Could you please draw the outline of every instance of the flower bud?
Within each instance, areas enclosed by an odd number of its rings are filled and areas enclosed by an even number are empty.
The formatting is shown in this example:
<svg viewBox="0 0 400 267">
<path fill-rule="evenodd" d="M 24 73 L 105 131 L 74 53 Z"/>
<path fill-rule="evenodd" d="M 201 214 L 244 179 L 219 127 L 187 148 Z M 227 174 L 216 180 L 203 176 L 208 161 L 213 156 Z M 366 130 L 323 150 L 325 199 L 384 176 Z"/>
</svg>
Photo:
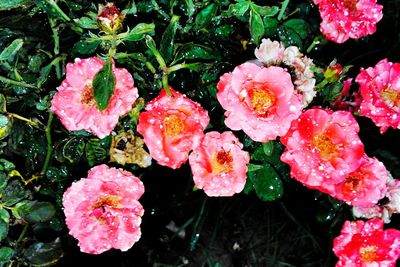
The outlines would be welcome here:
<svg viewBox="0 0 400 267">
<path fill-rule="evenodd" d="M 97 19 L 99 25 L 101 29 L 102 30 L 107 33 L 110 34 L 116 33 L 122 26 L 122 21 L 124 20 L 124 16 L 113 3 L 108 3 L 104 6 L 100 6 L 99 11 L 99 13 Z"/>
<path fill-rule="evenodd" d="M 343 68 L 340 64 L 338 64 L 338 63 L 328 67 L 324 73 L 324 76 L 326 80 L 331 83 L 335 82 L 339 79 L 341 74 L 342 74 Z"/>
</svg>

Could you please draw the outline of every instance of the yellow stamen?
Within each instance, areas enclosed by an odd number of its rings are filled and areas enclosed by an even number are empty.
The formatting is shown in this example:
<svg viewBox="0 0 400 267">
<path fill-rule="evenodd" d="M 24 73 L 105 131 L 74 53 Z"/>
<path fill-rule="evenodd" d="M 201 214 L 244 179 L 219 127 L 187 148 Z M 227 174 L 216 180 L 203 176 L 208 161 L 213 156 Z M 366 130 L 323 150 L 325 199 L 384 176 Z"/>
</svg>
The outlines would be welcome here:
<svg viewBox="0 0 400 267">
<path fill-rule="evenodd" d="M 183 121 L 176 115 L 169 115 L 171 116 L 167 116 L 164 120 L 164 132 L 166 136 L 170 137 L 174 137 L 177 135 L 181 134 L 185 129 L 185 125 Z"/>
</svg>

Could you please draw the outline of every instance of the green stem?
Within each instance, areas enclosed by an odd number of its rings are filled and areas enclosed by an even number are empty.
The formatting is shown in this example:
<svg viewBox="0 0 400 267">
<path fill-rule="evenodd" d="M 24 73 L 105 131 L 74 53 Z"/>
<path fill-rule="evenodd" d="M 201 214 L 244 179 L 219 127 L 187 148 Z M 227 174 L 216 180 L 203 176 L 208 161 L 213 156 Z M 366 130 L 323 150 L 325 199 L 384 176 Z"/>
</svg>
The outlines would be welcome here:
<svg viewBox="0 0 400 267">
<path fill-rule="evenodd" d="M 27 231 L 29 225 L 27 222 L 24 226 L 24 227 L 21 233 L 16 242 L 18 244 L 20 242 L 21 242 L 25 235 Z"/>
<path fill-rule="evenodd" d="M 63 20 L 67 22 L 71 21 L 71 20 L 62 10 L 57 4 L 54 0 L 47 0 L 46 2 L 61 16 Z"/>
<path fill-rule="evenodd" d="M 49 112 L 49 116 L 48 121 L 46 126 L 45 131 L 47 142 L 47 148 L 46 157 L 41 171 L 40 174 L 43 175 L 46 173 L 51 157 L 53 149 L 52 146 L 52 145 L 51 126 L 54 115 L 52 112 Z"/>
<path fill-rule="evenodd" d="M 51 25 L 53 35 L 52 35 L 54 43 L 54 50 L 53 48 L 54 54 L 57 58 L 58 56 L 60 51 L 59 36 L 58 30 L 56 26 L 56 21 L 53 19 L 49 17 L 50 27 Z M 61 79 L 61 67 L 59 61 L 56 61 L 54 65 L 55 67 L 57 79 Z"/>
<path fill-rule="evenodd" d="M 282 20 L 283 17 L 285 12 L 290 0 L 284 0 L 281 7 L 280 11 L 277 18 L 278 20 Z"/>
<path fill-rule="evenodd" d="M 36 122 L 24 117 L 14 113 L 8 113 L 8 115 L 12 117 L 26 122 L 30 125 L 35 126 L 33 127 L 38 127 L 39 125 L 40 124 Z"/>
<path fill-rule="evenodd" d="M 187 63 L 183 63 L 181 64 L 177 64 L 173 66 L 167 68 L 167 73 L 169 74 L 178 70 L 186 68 L 190 68 L 195 67 L 199 65 L 201 65 L 201 63 L 193 63 L 185 64 Z"/>
<path fill-rule="evenodd" d="M 162 77 L 162 83 L 163 87 L 166 91 L 166 92 L 169 96 L 173 96 L 173 95 L 170 90 L 169 88 L 168 79 L 168 74 L 165 73 Z"/>
<path fill-rule="evenodd" d="M 10 79 L 3 76 L 0 76 L 0 82 L 7 83 L 5 84 L 10 84 L 23 87 L 28 88 L 35 89 L 39 89 L 36 86 L 22 82 Z"/>
<path fill-rule="evenodd" d="M 146 67 L 154 74 L 156 73 L 156 69 L 154 67 L 151 63 L 147 61 L 148 62 L 145 62 Z"/>
</svg>

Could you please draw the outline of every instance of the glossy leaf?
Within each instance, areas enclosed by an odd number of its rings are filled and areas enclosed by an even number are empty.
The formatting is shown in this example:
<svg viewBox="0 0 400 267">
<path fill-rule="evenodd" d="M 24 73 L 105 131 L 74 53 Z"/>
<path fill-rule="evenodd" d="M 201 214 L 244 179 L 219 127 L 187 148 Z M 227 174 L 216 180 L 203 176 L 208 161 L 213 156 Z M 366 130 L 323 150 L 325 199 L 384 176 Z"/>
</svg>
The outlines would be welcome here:
<svg viewBox="0 0 400 267">
<path fill-rule="evenodd" d="M 72 51 L 75 55 L 76 53 L 84 55 L 90 54 L 94 53 L 97 48 L 100 44 L 102 42 L 98 41 L 92 41 L 90 42 L 86 40 L 81 40 L 76 43 L 75 44 L 72 50 Z"/>
<path fill-rule="evenodd" d="M 0 61 L 5 60 L 12 61 L 14 56 L 22 47 L 24 43 L 22 39 L 15 39 L 12 43 L 5 48 L 0 54 Z"/>
<path fill-rule="evenodd" d="M 220 55 L 210 48 L 202 45 L 190 43 L 187 43 L 179 48 L 176 53 L 174 61 L 175 64 L 184 60 L 186 61 L 197 60 L 211 60 L 220 59 Z"/>
<path fill-rule="evenodd" d="M 283 187 L 281 179 L 272 166 L 268 164 L 264 164 L 258 169 L 253 168 L 254 170 L 248 172 L 248 177 L 251 181 L 255 190 L 256 194 L 261 200 L 266 201 L 271 201 L 275 200 L 279 198 L 283 195 Z"/>
<path fill-rule="evenodd" d="M 0 247 L 0 267 L 4 266 L 5 264 L 10 263 L 10 261 L 14 255 L 15 253 L 15 252 L 12 248 L 8 247 Z"/>
<path fill-rule="evenodd" d="M 194 28 L 196 29 L 200 29 L 206 27 L 211 21 L 215 16 L 217 11 L 217 5 L 214 3 L 212 3 L 200 11 L 197 15 L 195 19 L 195 24 Z"/>
<path fill-rule="evenodd" d="M 145 36 L 147 34 L 154 35 L 155 25 L 154 23 L 146 24 L 148 23 L 140 23 L 138 24 L 123 37 L 123 40 L 128 41 L 137 41 L 143 39 Z"/>
<path fill-rule="evenodd" d="M 250 22 L 249 20 L 250 27 L 250 31 L 252 38 L 253 42 L 257 45 L 259 44 L 261 38 L 264 34 L 264 26 L 263 21 L 261 17 L 258 13 L 253 10 L 250 13 Z"/>
<path fill-rule="evenodd" d="M 0 112 L 6 112 L 6 99 L 4 95 L 2 94 L 0 94 Z"/>
<path fill-rule="evenodd" d="M 252 3 L 252 8 L 259 14 L 263 17 L 267 16 L 272 17 L 270 16 L 275 16 L 279 11 L 280 10 L 279 7 L 275 6 L 261 6 L 253 4 Z"/>
<path fill-rule="evenodd" d="M 41 266 L 50 265 L 55 263 L 62 257 L 63 253 L 61 246 L 61 243 L 58 237 L 55 241 L 47 243 L 36 242 L 31 245 L 24 251 L 23 256 L 28 260 L 31 265 Z"/>
<path fill-rule="evenodd" d="M 26 2 L 26 0 L 1 0 L 0 3 L 0 11 L 3 10 L 7 10 L 19 7 L 20 6 Z"/>
<path fill-rule="evenodd" d="M 49 220 L 54 216 L 55 212 L 55 207 L 49 202 L 44 202 L 30 201 L 26 200 L 19 203 L 15 206 L 15 209 L 19 217 L 26 221 L 26 222 L 33 223 L 44 222 Z"/>
<path fill-rule="evenodd" d="M 74 20 L 77 25 L 82 28 L 87 29 L 96 29 L 98 28 L 97 21 L 91 18 L 87 17 L 82 17 L 78 19 L 76 19 Z"/>
<path fill-rule="evenodd" d="M 96 74 L 94 78 L 93 83 L 94 98 L 99 109 L 101 111 L 105 110 L 108 106 L 110 98 L 113 94 L 115 85 L 115 76 L 112 71 L 112 65 L 111 60 L 107 60 L 101 70 Z"/>
<path fill-rule="evenodd" d="M 9 224 L 10 216 L 7 210 L 3 208 L 0 208 L 0 241 L 2 241 L 8 234 L 9 228 Z"/>
<path fill-rule="evenodd" d="M 2 194 L 2 198 L 1 199 L 2 203 L 6 206 L 12 206 L 21 200 L 27 198 L 30 194 L 30 192 L 22 187 L 21 183 L 17 180 L 11 180 L 7 185 Z"/>
<path fill-rule="evenodd" d="M 159 51 L 163 58 L 164 58 L 165 62 L 169 62 L 172 57 L 172 55 L 174 47 L 174 43 L 176 31 L 179 25 L 179 16 L 173 16 L 167 28 L 162 36 L 160 47 Z"/>
</svg>

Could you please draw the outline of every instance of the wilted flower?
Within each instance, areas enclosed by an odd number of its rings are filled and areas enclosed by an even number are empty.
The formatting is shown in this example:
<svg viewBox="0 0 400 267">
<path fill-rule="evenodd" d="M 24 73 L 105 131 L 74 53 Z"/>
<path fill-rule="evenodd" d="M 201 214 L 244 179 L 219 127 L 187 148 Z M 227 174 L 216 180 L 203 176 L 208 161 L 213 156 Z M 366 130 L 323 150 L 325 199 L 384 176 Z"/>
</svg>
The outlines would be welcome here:
<svg viewBox="0 0 400 267">
<path fill-rule="evenodd" d="M 124 20 L 124 16 L 118 9 L 115 5 L 114 3 L 108 3 L 104 6 L 100 6 L 99 11 L 97 18 L 97 20 L 99 24 L 101 29 L 105 32 L 109 34 L 116 33 L 122 26 L 122 21 Z"/>
<path fill-rule="evenodd" d="M 77 130 L 86 130 L 102 138 L 110 134 L 118 122 L 120 116 L 129 112 L 138 95 L 137 89 L 134 85 L 133 78 L 126 69 L 113 67 L 113 72 L 116 81 L 113 94 L 110 99 L 108 107 L 102 111 L 99 110 L 94 99 L 92 83 L 95 76 L 105 63 L 96 57 L 85 59 L 76 59 L 74 63 L 68 63 L 66 69 L 66 78 L 57 89 L 58 91 L 54 96 L 52 100 L 51 111 L 58 115 L 63 125 L 70 131 Z"/>
<path fill-rule="evenodd" d="M 233 72 L 224 74 L 217 85 L 218 91 L 217 98 L 222 107 L 226 110 L 225 115 L 225 123 L 231 130 L 242 130 L 252 139 L 259 142 L 267 142 L 285 134 L 289 128 L 292 121 L 298 118 L 301 112 L 302 108 L 299 97 L 294 91 L 293 85 L 290 76 L 288 72 L 282 68 L 278 67 L 261 67 L 251 63 L 245 63 L 236 67 Z"/>
<path fill-rule="evenodd" d="M 369 266 L 384 267 L 396 267 L 396 261 L 400 256 L 400 231 L 393 229 L 383 229 L 383 221 L 376 218 L 365 222 L 363 221 L 345 222 L 339 236 L 334 239 L 333 244 L 333 251 L 339 259 L 336 265 L 338 267 L 365 267 Z"/>
<path fill-rule="evenodd" d="M 387 171 L 384 165 L 375 158 L 369 158 L 365 154 L 361 161 L 360 167 L 356 170 L 350 173 L 342 183 L 337 184 L 334 196 L 340 200 L 344 201 L 350 205 L 361 207 L 369 207 L 374 205 L 385 196 L 387 189 Z"/>
<path fill-rule="evenodd" d="M 282 42 L 272 41 L 269 39 L 263 39 L 260 47 L 255 50 L 255 55 L 260 62 L 267 66 L 276 65 L 286 67 L 293 72 L 295 77 L 293 81 L 295 91 L 302 96 L 302 101 L 304 108 L 308 105 L 316 95 L 314 88 L 316 80 L 314 78 L 314 73 L 312 70 L 313 64 L 312 60 L 303 55 L 296 46 L 290 46 L 286 48 Z"/>
<path fill-rule="evenodd" d="M 364 154 L 364 147 L 358 136 L 359 127 L 356 121 L 350 112 L 340 111 L 334 112 L 317 108 L 313 108 L 306 111 L 296 120 L 292 124 L 287 134 L 279 139 L 287 147 L 281 157 L 282 161 L 290 165 L 291 169 L 291 176 L 308 187 L 317 189 L 330 194 L 334 194 L 336 185 L 344 181 L 349 174 L 354 171 L 360 166 L 362 157 Z"/>
<path fill-rule="evenodd" d="M 143 148 L 144 143 L 142 138 L 135 136 L 131 130 L 121 133 L 112 136 L 112 141 L 110 149 L 110 162 L 116 162 L 121 165 L 130 164 L 136 164 L 143 168 L 150 166 L 152 158 Z"/>
<path fill-rule="evenodd" d="M 377 0 L 313 0 L 318 6 L 322 21 L 320 27 L 321 32 L 325 35 L 327 39 L 339 43 L 344 43 L 348 38 L 357 39 L 376 32 L 376 23 L 382 19 L 382 5 L 376 4 Z"/>
<path fill-rule="evenodd" d="M 242 150 L 243 146 L 238 139 L 234 136 L 232 132 L 224 132 L 221 134 L 217 132 L 207 132 L 198 147 L 193 150 L 189 157 L 189 161 L 193 175 L 194 182 L 197 188 L 203 189 L 208 196 L 231 196 L 242 191 L 245 185 L 246 181 L 247 164 L 249 163 L 249 156 L 248 152 Z"/>
<path fill-rule="evenodd" d="M 360 73 L 356 78 L 356 82 L 360 84 L 360 91 L 362 99 L 360 110 L 360 115 L 368 117 L 380 128 L 381 133 L 384 133 L 388 127 L 399 128 L 400 126 L 400 63 L 392 63 L 387 61 L 387 59 L 383 59 L 373 68 L 362 69 Z"/>
<path fill-rule="evenodd" d="M 170 88 L 172 96 L 167 95 L 166 91 L 162 90 L 161 94 L 146 105 L 146 111 L 140 114 L 137 130 L 144 137 L 144 141 L 150 152 L 150 155 L 161 165 L 167 166 L 171 168 L 179 168 L 188 159 L 188 155 L 191 150 L 198 145 L 204 134 L 203 132 L 209 122 L 208 113 L 197 103 L 176 91 Z"/>
<path fill-rule="evenodd" d="M 142 216 L 144 212 L 142 206 L 138 201 L 144 192 L 144 187 L 141 181 L 135 176 L 129 172 L 119 169 L 109 167 L 103 164 L 92 168 L 88 173 L 88 177 L 75 182 L 65 191 L 63 198 L 64 211 L 66 218 L 66 223 L 70 231 L 70 234 L 78 240 L 81 251 L 93 254 L 99 254 L 112 248 L 119 249 L 125 251 L 132 247 L 133 244 L 140 239 L 141 235 L 140 225 Z"/>
</svg>

